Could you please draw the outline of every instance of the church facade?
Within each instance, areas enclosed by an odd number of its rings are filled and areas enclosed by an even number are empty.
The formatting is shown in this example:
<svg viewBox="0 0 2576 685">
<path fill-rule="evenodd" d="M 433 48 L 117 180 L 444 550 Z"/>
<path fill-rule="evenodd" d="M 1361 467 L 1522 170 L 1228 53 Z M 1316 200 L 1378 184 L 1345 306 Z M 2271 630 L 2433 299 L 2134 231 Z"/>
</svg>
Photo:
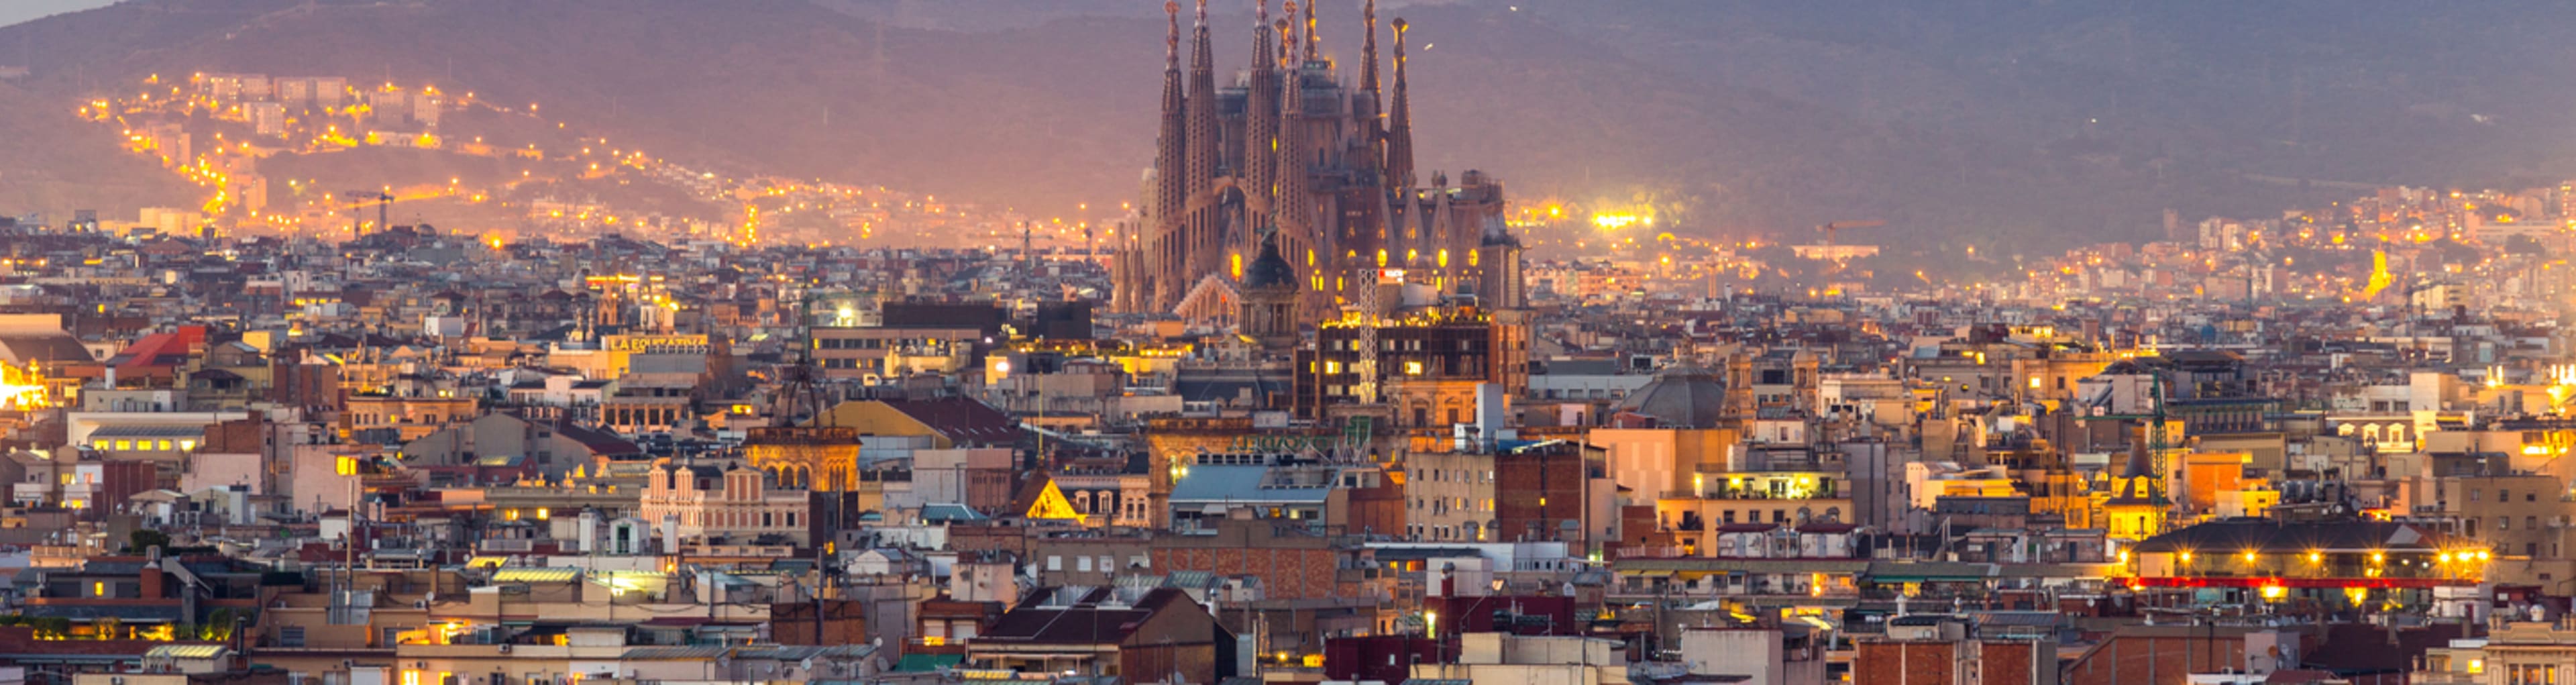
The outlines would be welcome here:
<svg viewBox="0 0 2576 685">
<path fill-rule="evenodd" d="M 1414 161 L 1403 22 L 1393 21 L 1392 84 L 1382 92 L 1374 0 L 1363 11 L 1366 31 L 1357 85 L 1343 82 L 1334 59 L 1325 56 L 1314 6 L 1303 7 L 1302 21 L 1272 20 L 1264 0 L 1253 30 L 1249 64 L 1228 86 L 1219 87 L 1205 1 L 1198 1 L 1188 67 L 1181 65 L 1178 3 L 1166 3 L 1171 16 L 1155 165 L 1144 179 L 1139 226 L 1116 248 L 1111 311 L 1132 314 L 1168 314 L 1205 280 L 1239 281 L 1270 242 L 1294 272 L 1298 320 L 1313 323 L 1349 306 L 1379 309 L 1374 300 L 1386 280 L 1432 286 L 1445 294 L 1477 294 L 1486 307 L 1520 307 L 1519 244 L 1503 224 L 1505 196 L 1500 180 L 1468 170 L 1453 183 L 1441 172 L 1418 179 Z M 1300 17 L 1295 0 L 1285 4 L 1287 17 Z"/>
</svg>

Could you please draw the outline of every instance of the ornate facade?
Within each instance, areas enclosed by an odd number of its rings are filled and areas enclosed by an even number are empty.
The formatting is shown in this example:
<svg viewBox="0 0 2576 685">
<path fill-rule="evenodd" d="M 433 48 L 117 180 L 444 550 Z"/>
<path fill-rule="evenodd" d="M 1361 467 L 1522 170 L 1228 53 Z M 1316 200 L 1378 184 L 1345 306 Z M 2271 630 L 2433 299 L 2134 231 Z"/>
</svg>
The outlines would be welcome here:
<svg viewBox="0 0 2576 685">
<path fill-rule="evenodd" d="M 1444 173 L 1419 184 L 1414 171 L 1403 20 L 1396 19 L 1391 98 L 1381 94 L 1374 1 L 1368 4 L 1361 71 L 1356 88 L 1341 81 L 1334 61 L 1323 54 L 1313 5 L 1304 8 L 1303 24 L 1270 20 L 1265 0 L 1256 23 L 1249 67 L 1228 87 L 1217 86 L 1205 1 L 1198 2 L 1189 66 L 1182 68 L 1178 3 L 1166 3 L 1170 21 L 1156 161 L 1144 184 L 1141 225 L 1113 257 L 1114 312 L 1166 314 L 1206 279 L 1241 280 L 1275 226 L 1277 248 L 1294 270 L 1299 320 L 1319 321 L 1346 304 L 1369 305 L 1383 275 L 1452 292 L 1518 296 L 1517 264 L 1518 244 L 1503 226 L 1504 195 L 1501 182 L 1471 169 L 1453 187 Z"/>
</svg>

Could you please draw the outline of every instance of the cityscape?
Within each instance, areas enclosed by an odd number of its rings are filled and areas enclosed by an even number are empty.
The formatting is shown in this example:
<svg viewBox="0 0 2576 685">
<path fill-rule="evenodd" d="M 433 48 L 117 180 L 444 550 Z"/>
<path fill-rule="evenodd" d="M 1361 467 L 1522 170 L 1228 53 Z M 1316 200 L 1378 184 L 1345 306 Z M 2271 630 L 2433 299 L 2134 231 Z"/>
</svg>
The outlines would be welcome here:
<svg viewBox="0 0 2576 685">
<path fill-rule="evenodd" d="M 1680 179 L 1659 187 L 1521 159 L 1477 120 L 1516 107 L 1475 100 L 1488 71 L 1435 66 L 1473 33 L 1420 16 L 1584 25 L 1563 6 L 1318 0 L 1126 3 L 1111 11 L 853 2 L 836 16 L 885 43 L 982 40 L 939 23 L 1023 14 L 1031 35 L 1103 31 L 1131 58 L 1088 67 L 1123 93 L 1156 93 L 1127 110 L 1040 112 L 1069 155 L 1111 154 L 1134 175 L 998 193 L 875 162 L 831 168 L 692 142 L 622 111 L 687 105 L 642 95 L 600 99 L 628 74 L 527 94 L 501 68 L 173 59 L 269 25 L 467 15 L 542 25 L 548 12 L 627 17 L 600 3 L 77 0 L 0 33 L 0 137 L 0 217 L 0 572 L 0 685 L 1125 685 L 2397 685 L 2555 685 L 2576 680 L 2576 345 L 2576 170 L 2545 141 L 2491 169 L 2371 183 L 2227 164 L 2228 194 L 2188 191 L 2107 231 L 2062 229 L 2040 239 L 1923 208 L 1820 206 L 1790 222 Z M 231 21 L 248 22 L 65 74 L 26 34 Z M 2213 163 L 2171 149 L 2128 160 L 2115 135 L 2086 133 L 2063 182 Z M 2309 154 L 2335 132 L 2296 113 L 2279 155 Z M 1103 122 L 1140 144 L 1109 150 L 1057 119 Z M 881 112 L 844 109 L 821 130 L 901 128 Z M 793 18 L 831 3 L 781 0 L 734 9 Z M 1775 20 L 1713 5 L 1639 16 Z M 971 138 L 923 114 L 895 137 Z M 103 172 L 32 162 L 60 147 Z M 835 110 L 780 112 L 777 134 Z"/>
</svg>

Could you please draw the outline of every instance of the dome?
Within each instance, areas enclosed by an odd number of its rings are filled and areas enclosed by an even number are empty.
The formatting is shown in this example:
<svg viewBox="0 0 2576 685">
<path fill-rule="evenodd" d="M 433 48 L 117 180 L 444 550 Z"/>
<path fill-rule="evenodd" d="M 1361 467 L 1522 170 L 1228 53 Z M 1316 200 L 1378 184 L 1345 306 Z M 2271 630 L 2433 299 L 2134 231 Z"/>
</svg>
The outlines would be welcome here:
<svg viewBox="0 0 2576 685">
<path fill-rule="evenodd" d="M 1265 239 L 1259 256 L 1245 270 L 1241 286 L 1246 289 L 1287 288 L 1296 288 L 1296 278 L 1294 269 L 1278 250 L 1275 239 Z"/>
<path fill-rule="evenodd" d="M 1682 364 L 1662 370 L 1646 385 L 1630 393 L 1613 407 L 1613 411 L 1638 414 L 1655 418 L 1665 426 L 1688 428 L 1709 428 L 1720 424 L 1725 412 L 1726 395 L 1724 386 L 1710 370 L 1689 364 Z"/>
</svg>

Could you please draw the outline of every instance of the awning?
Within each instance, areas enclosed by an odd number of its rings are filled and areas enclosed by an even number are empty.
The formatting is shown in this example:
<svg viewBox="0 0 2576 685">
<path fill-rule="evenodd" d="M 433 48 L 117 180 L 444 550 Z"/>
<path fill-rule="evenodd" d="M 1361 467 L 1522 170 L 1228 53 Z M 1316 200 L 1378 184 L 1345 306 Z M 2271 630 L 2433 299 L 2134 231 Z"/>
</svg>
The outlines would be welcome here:
<svg viewBox="0 0 2576 685">
<path fill-rule="evenodd" d="M 1983 583 L 1988 579 L 1978 576 L 1909 575 L 1873 575 L 1866 579 L 1871 582 L 1884 584 L 1895 583 L 1967 582 Z"/>
</svg>

